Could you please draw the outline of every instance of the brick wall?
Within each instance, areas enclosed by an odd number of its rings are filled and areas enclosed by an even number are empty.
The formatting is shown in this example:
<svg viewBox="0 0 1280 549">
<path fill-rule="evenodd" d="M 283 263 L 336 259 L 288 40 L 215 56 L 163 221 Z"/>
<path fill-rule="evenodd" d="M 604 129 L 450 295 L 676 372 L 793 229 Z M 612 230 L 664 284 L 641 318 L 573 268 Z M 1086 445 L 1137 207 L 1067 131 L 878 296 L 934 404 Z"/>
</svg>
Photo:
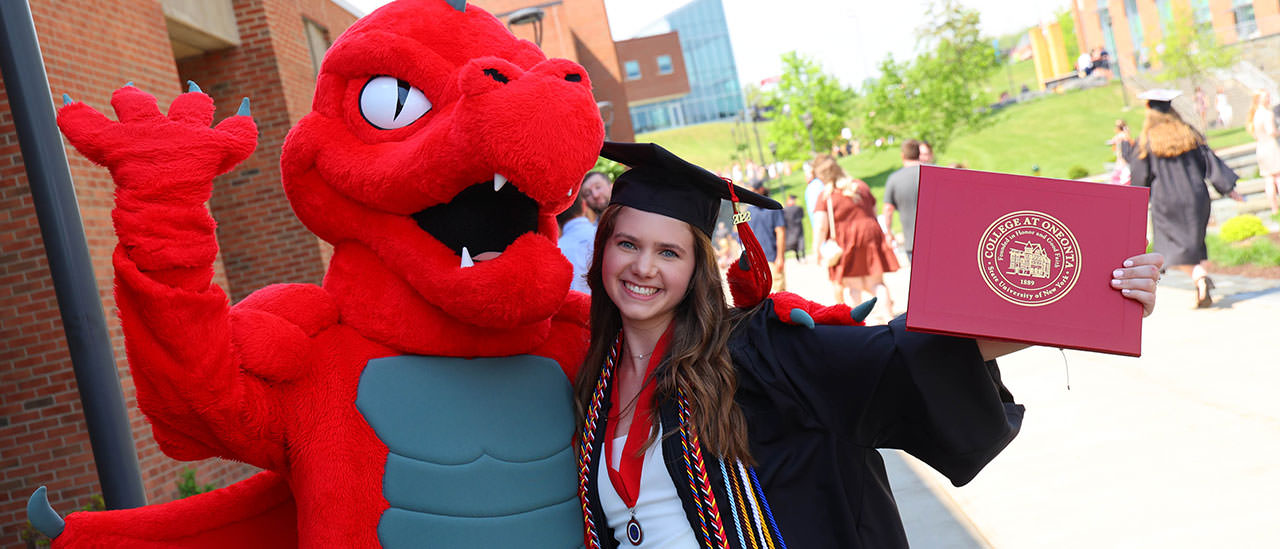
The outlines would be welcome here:
<svg viewBox="0 0 1280 549">
<path fill-rule="evenodd" d="M 252 96 L 255 116 L 266 131 L 251 161 L 217 183 L 213 207 L 223 241 L 214 281 L 238 297 L 269 282 L 318 282 L 328 257 L 324 247 L 295 221 L 279 189 L 279 147 L 287 128 L 309 109 L 314 76 L 302 31 L 302 16 L 326 27 L 335 38 L 355 17 L 326 0 L 261 0 L 236 2 L 246 54 L 220 53 L 244 63 L 220 67 L 208 60 L 199 66 L 175 63 L 161 7 L 156 0 L 32 0 L 31 7 L 54 99 L 64 93 L 110 114 L 109 93 L 129 81 L 155 96 L 163 109 L 185 88 L 184 81 L 192 76 L 217 99 L 219 119 L 234 113 L 242 95 Z M 25 522 L 25 501 L 35 487 L 48 484 L 51 504 L 64 513 L 86 504 L 100 489 L 59 314 L 6 93 L 0 83 L 0 496 L 0 547 L 19 547 L 18 534 Z M 177 497 L 175 484 L 183 468 L 195 468 L 200 482 L 224 486 L 254 472 L 246 465 L 216 460 L 181 464 L 161 454 L 142 415 L 138 412 L 113 299 L 110 256 L 116 242 L 110 220 L 113 187 L 108 174 L 66 146 L 78 202 L 135 437 L 147 495 L 152 504 Z M 236 258 L 235 283 L 228 282 L 229 258 Z M 284 248 L 287 254 L 267 255 Z"/>
<path fill-rule="evenodd" d="M 690 87 L 678 33 L 671 32 L 662 34 L 615 42 L 619 62 L 625 65 L 630 60 L 638 63 L 641 74 L 640 78 L 625 81 L 625 87 L 629 104 L 636 105 L 654 102 L 690 93 Z M 658 58 L 661 54 L 669 56 L 671 63 L 671 71 L 665 75 L 659 71 Z"/>
</svg>

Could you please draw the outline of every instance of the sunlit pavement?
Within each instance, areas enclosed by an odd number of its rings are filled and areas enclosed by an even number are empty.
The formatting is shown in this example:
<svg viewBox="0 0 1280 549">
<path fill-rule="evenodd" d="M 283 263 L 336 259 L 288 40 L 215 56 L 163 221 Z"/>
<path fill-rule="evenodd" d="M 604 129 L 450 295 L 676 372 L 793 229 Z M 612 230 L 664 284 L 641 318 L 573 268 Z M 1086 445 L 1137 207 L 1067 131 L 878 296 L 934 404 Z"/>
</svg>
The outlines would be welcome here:
<svg viewBox="0 0 1280 549">
<path fill-rule="evenodd" d="M 1005 383 L 1028 410 L 1020 436 L 971 483 L 959 489 L 909 456 L 902 460 L 886 451 L 895 491 L 913 547 L 1079 548 L 1083 547 L 1238 548 L 1280 547 L 1280 281 L 1216 276 L 1218 304 L 1207 310 L 1192 310 L 1193 291 L 1187 276 L 1171 271 L 1159 287 L 1157 312 L 1145 320 L 1142 358 L 1043 348 L 1030 348 L 1000 360 Z M 816 301 L 831 303 L 824 268 L 788 261 L 788 289 Z M 887 276 L 898 313 L 906 310 L 909 271 L 905 269 Z"/>
</svg>

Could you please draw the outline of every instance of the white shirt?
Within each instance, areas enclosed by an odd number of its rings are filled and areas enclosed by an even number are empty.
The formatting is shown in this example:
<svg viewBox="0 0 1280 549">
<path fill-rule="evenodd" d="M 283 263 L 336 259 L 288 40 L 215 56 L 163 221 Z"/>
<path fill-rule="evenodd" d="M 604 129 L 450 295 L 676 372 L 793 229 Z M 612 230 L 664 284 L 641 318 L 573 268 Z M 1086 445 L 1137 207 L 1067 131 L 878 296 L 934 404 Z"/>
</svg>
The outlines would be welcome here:
<svg viewBox="0 0 1280 549">
<path fill-rule="evenodd" d="M 661 430 L 658 438 L 645 452 L 639 492 L 634 513 L 643 530 L 643 538 L 640 547 L 653 548 L 695 549 L 699 547 L 673 482 L 664 463 L 661 448 Z M 626 526 L 631 517 L 631 513 L 615 489 L 610 479 L 611 471 L 608 463 L 618 464 L 627 439 L 625 434 L 614 439 L 609 448 L 610 460 L 603 464 L 597 477 L 597 489 L 608 526 L 613 530 L 614 536 L 622 548 L 633 547 L 626 538 Z"/>
<path fill-rule="evenodd" d="M 566 222 L 562 229 L 562 233 L 557 244 L 562 253 L 570 262 L 573 268 L 573 276 L 570 289 L 590 294 L 590 289 L 585 278 L 592 260 L 596 227 L 584 217 L 577 217 Z"/>
</svg>

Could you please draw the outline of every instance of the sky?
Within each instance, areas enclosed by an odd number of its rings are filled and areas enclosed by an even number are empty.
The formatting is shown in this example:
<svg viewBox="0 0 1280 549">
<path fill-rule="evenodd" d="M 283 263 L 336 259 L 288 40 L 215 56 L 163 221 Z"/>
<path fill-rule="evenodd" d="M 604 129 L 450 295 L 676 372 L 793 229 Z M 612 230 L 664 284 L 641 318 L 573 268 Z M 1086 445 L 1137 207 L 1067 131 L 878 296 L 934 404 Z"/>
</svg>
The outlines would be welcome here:
<svg viewBox="0 0 1280 549">
<path fill-rule="evenodd" d="M 890 52 L 899 61 L 911 58 L 916 44 L 915 30 L 919 25 L 929 0 L 722 0 L 741 83 L 745 85 L 778 75 L 781 69 L 780 57 L 785 52 L 795 50 L 819 62 L 825 72 L 832 74 L 849 86 L 859 86 L 864 79 L 874 76 L 876 66 Z M 984 34 L 994 37 L 1027 28 L 1051 17 L 1054 11 L 1067 8 L 1069 0 L 959 0 L 962 5 L 980 11 Z M 613 40 L 633 38 L 643 29 L 690 0 L 605 0 Z M 360 9 L 369 11 L 387 0 L 344 0 Z"/>
</svg>

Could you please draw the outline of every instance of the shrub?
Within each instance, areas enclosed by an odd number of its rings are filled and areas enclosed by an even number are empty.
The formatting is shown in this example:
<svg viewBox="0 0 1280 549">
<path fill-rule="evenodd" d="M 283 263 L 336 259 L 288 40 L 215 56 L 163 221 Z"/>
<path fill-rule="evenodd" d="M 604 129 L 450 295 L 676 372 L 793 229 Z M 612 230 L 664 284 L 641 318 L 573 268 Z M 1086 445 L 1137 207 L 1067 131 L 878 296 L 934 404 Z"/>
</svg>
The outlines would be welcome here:
<svg viewBox="0 0 1280 549">
<path fill-rule="evenodd" d="M 1068 179 L 1081 179 L 1086 177 L 1089 175 L 1089 171 L 1085 167 L 1078 165 L 1072 165 L 1068 170 Z"/>
<path fill-rule="evenodd" d="M 181 473 L 181 477 L 177 484 L 180 499 L 211 491 L 217 488 L 215 484 L 198 484 L 195 478 L 195 470 L 191 469 L 186 469 Z"/>
<path fill-rule="evenodd" d="M 1215 263 L 1226 266 L 1249 265 L 1254 265 L 1266 267 L 1273 266 L 1280 266 L 1280 245 L 1276 244 L 1267 238 L 1255 238 L 1246 243 L 1236 244 L 1227 243 L 1216 235 L 1210 234 L 1205 237 L 1209 259 Z"/>
<path fill-rule="evenodd" d="M 1240 215 L 1227 220 L 1222 226 L 1220 230 L 1220 237 L 1227 242 L 1238 242 L 1256 236 L 1267 234 L 1267 230 L 1258 216 L 1250 215 Z"/>
</svg>

